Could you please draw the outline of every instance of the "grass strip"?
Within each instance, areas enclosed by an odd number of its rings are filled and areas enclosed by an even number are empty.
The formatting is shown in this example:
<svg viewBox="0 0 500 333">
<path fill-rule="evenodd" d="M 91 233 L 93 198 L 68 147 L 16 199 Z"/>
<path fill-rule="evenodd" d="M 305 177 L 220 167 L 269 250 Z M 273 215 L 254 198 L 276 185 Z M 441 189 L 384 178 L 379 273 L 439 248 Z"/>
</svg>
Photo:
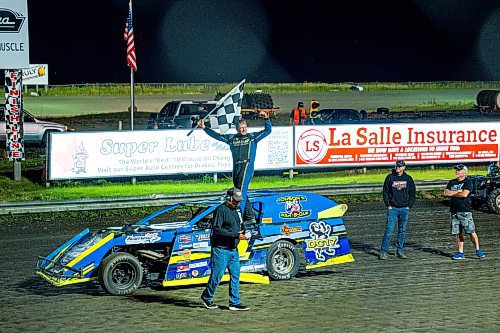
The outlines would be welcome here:
<svg viewBox="0 0 500 333">
<path fill-rule="evenodd" d="M 500 81 L 483 81 L 477 82 L 455 81 L 445 81 L 441 82 L 374 82 L 358 83 L 367 91 L 404 90 L 458 89 L 495 89 L 500 85 Z M 209 93 L 226 92 L 232 89 L 236 83 L 136 83 L 134 92 L 138 95 L 185 94 L 202 94 Z M 120 95 L 128 95 L 130 92 L 130 87 L 128 83 L 121 84 L 105 83 L 96 83 L 92 84 L 80 84 L 49 86 L 45 90 L 37 92 L 44 96 L 94 96 L 105 95 L 109 96 Z M 267 93 L 290 92 L 314 92 L 347 91 L 351 89 L 352 83 L 332 83 L 314 82 L 292 83 L 257 83 L 247 82 L 245 85 L 245 92 L 251 92 L 262 91 Z M 28 89 L 27 94 L 36 89 Z"/>
</svg>

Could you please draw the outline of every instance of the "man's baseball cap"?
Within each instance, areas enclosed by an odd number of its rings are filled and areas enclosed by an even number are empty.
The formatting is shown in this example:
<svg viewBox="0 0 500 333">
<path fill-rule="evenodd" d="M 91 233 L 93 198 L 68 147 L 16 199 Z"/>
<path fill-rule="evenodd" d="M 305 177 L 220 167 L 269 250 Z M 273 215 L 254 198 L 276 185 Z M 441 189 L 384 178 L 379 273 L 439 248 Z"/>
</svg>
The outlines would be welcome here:
<svg viewBox="0 0 500 333">
<path fill-rule="evenodd" d="M 405 161 L 403 160 L 398 160 L 397 162 L 396 160 L 395 167 L 401 167 L 406 166 Z"/>
<path fill-rule="evenodd" d="M 304 103 L 302 102 L 298 102 L 298 106 L 300 107 L 304 106 Z"/>
<path fill-rule="evenodd" d="M 235 187 L 233 187 L 227 191 L 227 195 L 228 197 L 232 197 L 235 201 L 242 201 L 243 199 L 241 190 Z"/>
<path fill-rule="evenodd" d="M 459 165 L 455 165 L 454 168 L 454 169 L 458 171 L 463 170 L 467 173 L 468 171 L 467 167 L 463 164 L 457 164 Z"/>
</svg>

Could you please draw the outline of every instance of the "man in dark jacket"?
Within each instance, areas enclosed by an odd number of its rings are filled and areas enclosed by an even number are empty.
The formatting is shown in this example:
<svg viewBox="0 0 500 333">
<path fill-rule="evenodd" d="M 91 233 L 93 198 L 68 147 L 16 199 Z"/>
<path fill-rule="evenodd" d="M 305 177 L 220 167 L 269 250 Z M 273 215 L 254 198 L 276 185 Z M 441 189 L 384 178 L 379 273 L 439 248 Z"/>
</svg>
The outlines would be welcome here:
<svg viewBox="0 0 500 333">
<path fill-rule="evenodd" d="M 405 171 L 406 166 L 404 160 L 400 160 L 396 162 L 394 170 L 386 177 L 383 188 L 383 196 L 384 202 L 387 207 L 387 218 L 385 230 L 380 249 L 379 259 L 385 260 L 386 256 L 396 224 L 398 225 L 398 230 L 396 246 L 396 255 L 402 259 L 406 259 L 404 252 L 404 246 L 409 215 L 409 210 L 414 204 L 416 196 L 416 191 L 413 179 Z"/>
<path fill-rule="evenodd" d="M 224 274 L 227 268 L 230 275 L 229 296 L 229 310 L 240 311 L 245 311 L 250 309 L 241 303 L 239 292 L 239 284 L 240 272 L 239 255 L 237 247 L 240 240 L 246 240 L 250 239 L 243 234 L 241 212 L 238 205 L 243 199 L 241 191 L 235 187 L 227 191 L 226 199 L 225 203 L 221 204 L 214 212 L 213 226 L 211 244 L 211 274 L 206 287 L 201 296 L 202 301 L 204 306 L 209 309 L 215 309 L 219 307 L 213 301 L 216 290 L 219 285 Z"/>
<path fill-rule="evenodd" d="M 268 136 L 272 130 L 272 125 L 267 113 L 261 110 L 260 115 L 264 120 L 264 129 L 258 132 L 250 133 L 247 132 L 247 123 L 243 120 L 237 125 L 237 134 L 220 134 L 205 126 L 204 120 L 200 119 L 198 122 L 199 127 L 203 129 L 209 136 L 217 140 L 228 144 L 232 155 L 233 165 L 233 172 L 232 174 L 234 187 L 242 190 L 243 200 L 240 206 L 244 212 L 244 221 L 251 224 L 255 222 L 255 216 L 247 196 L 249 185 L 254 173 L 254 166 L 258 142 Z"/>
</svg>

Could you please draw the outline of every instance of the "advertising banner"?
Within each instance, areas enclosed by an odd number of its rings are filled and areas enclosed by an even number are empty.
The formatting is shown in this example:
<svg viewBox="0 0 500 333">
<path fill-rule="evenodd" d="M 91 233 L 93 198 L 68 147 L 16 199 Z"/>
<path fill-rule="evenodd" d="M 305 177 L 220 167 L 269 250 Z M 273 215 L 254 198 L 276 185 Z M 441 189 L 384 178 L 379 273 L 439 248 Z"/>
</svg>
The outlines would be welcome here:
<svg viewBox="0 0 500 333">
<path fill-rule="evenodd" d="M 29 58 L 28 14 L 27 5 L 27 0 L 0 0 L 0 68 L 5 69 L 19 69 L 28 67 L 30 63 Z"/>
<path fill-rule="evenodd" d="M 23 85 L 49 85 L 48 78 L 48 64 L 32 64 L 27 68 L 23 69 L 22 73 L 23 75 Z"/>
<path fill-rule="evenodd" d="M 124 177 L 164 175 L 185 173 L 189 174 L 223 172 L 230 172 L 232 168 L 232 159 L 228 145 L 210 138 L 203 130 L 197 129 L 188 137 L 189 130 L 116 131 L 110 132 L 83 132 L 55 133 L 51 134 L 48 161 L 49 172 L 48 176 L 49 180 Z M 273 131 L 269 136 L 258 143 L 255 170 L 290 169 L 293 165 L 293 133 L 291 127 L 273 127 Z M 263 128 L 250 128 L 249 132 L 258 131 Z"/>
<path fill-rule="evenodd" d="M 391 164 L 395 161 L 401 159 L 416 164 L 426 164 L 491 161 L 498 160 L 500 140 L 499 136 L 500 126 L 499 122 L 475 123 L 435 123 L 393 124 L 302 126 L 295 127 L 296 167 L 362 166 Z"/>
<path fill-rule="evenodd" d="M 24 160 L 23 120 L 22 80 L 22 72 L 19 70 L 5 70 L 5 107 L 6 149 L 9 160 L 18 162 Z"/>
</svg>

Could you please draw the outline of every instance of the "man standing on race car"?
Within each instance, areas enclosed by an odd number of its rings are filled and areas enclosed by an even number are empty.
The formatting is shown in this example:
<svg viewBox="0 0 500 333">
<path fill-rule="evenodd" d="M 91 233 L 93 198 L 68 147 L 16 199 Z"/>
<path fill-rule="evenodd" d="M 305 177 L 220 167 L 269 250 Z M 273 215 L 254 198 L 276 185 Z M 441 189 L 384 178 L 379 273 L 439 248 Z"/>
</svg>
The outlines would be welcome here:
<svg viewBox="0 0 500 333">
<path fill-rule="evenodd" d="M 380 249 L 379 260 L 385 260 L 392 236 L 397 223 L 398 227 L 396 247 L 396 254 L 398 258 L 405 259 L 407 258 L 404 252 L 404 247 L 410 208 L 414 205 L 416 197 L 416 190 L 414 182 L 411 176 L 405 173 L 406 166 L 404 160 L 400 160 L 395 163 L 395 167 L 391 174 L 387 175 L 383 187 L 383 198 L 384 202 L 387 207 L 387 218 L 385 230 Z"/>
<path fill-rule="evenodd" d="M 198 126 L 204 130 L 209 136 L 217 140 L 225 143 L 229 145 L 233 161 L 233 185 L 242 191 L 243 200 L 240 206 L 244 212 L 244 222 L 250 224 L 255 222 L 255 216 L 247 195 L 250 182 L 254 173 L 254 164 L 257 147 L 257 143 L 269 135 L 272 130 L 272 125 L 267 113 L 264 111 L 260 111 L 260 116 L 264 118 L 264 130 L 254 133 L 247 133 L 247 124 L 245 120 L 241 120 L 237 127 L 237 134 L 226 134 L 222 135 L 205 126 L 203 119 L 198 120 Z"/>
<path fill-rule="evenodd" d="M 444 196 L 450 197 L 451 232 L 455 236 L 457 248 L 457 252 L 452 256 L 452 260 L 458 260 L 465 259 L 464 252 L 464 240 L 463 231 L 471 236 L 470 238 L 475 248 L 477 257 L 481 259 L 485 257 L 484 251 L 480 250 L 478 237 L 475 231 L 475 225 L 473 220 L 470 193 L 473 188 L 472 180 L 467 177 L 468 168 L 462 164 L 458 165 L 454 166 L 455 172 L 457 177 L 449 181 L 445 190 L 444 191 Z"/>
<path fill-rule="evenodd" d="M 216 208 L 212 225 L 211 252 L 211 274 L 206 287 L 201 296 L 202 301 L 204 306 L 209 309 L 215 309 L 219 307 L 213 301 L 216 290 L 219 285 L 224 274 L 227 268 L 230 275 L 229 296 L 229 310 L 238 311 L 245 311 L 250 309 L 241 303 L 239 292 L 239 286 L 240 270 L 239 255 L 237 247 L 240 240 L 248 240 L 241 229 L 242 222 L 241 211 L 238 205 L 243 199 L 241 190 L 235 188 L 227 190 L 226 197 L 226 201 Z"/>
</svg>

